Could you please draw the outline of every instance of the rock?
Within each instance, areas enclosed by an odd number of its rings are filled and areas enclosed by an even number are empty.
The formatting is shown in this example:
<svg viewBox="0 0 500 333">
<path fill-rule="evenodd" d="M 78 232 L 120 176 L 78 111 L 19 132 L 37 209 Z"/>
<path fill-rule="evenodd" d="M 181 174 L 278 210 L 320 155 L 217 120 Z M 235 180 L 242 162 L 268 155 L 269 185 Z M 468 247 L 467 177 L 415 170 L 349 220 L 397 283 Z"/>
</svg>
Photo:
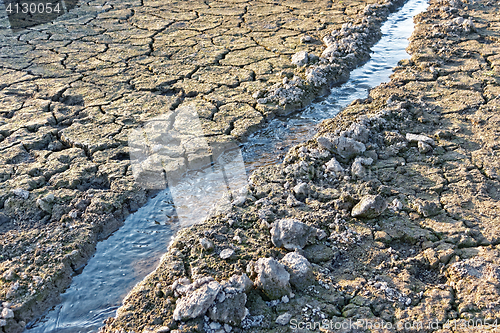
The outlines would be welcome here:
<svg viewBox="0 0 500 333">
<path fill-rule="evenodd" d="M 437 203 L 420 199 L 416 199 L 412 204 L 412 208 L 418 212 L 421 216 L 427 217 L 434 216 L 439 214 L 441 210 L 441 208 Z"/>
<path fill-rule="evenodd" d="M 337 177 L 339 177 L 344 174 L 344 169 L 337 160 L 334 157 L 328 161 L 325 165 L 326 167 L 326 171 L 334 173 Z"/>
<path fill-rule="evenodd" d="M 29 198 L 29 192 L 20 188 L 17 188 L 10 191 L 18 197 L 25 200 Z"/>
<path fill-rule="evenodd" d="M 308 240 L 310 236 L 315 236 L 317 232 L 316 229 L 309 226 L 297 220 L 291 219 L 280 219 L 275 222 L 271 230 L 272 242 L 276 247 L 283 247 L 288 250 L 302 249 L 306 245 Z"/>
<path fill-rule="evenodd" d="M 245 293 L 238 293 L 234 294 L 226 294 L 224 300 L 221 302 L 217 302 L 212 306 L 209 309 L 207 314 L 209 318 L 220 323 L 224 323 L 238 326 L 244 318 L 246 313 L 245 305 L 247 300 L 247 297 Z"/>
<path fill-rule="evenodd" d="M 287 270 L 290 274 L 290 284 L 297 289 L 302 290 L 313 284 L 314 278 L 312 270 L 312 266 L 306 258 L 299 254 L 295 252 L 291 252 L 285 255 L 281 261 L 285 266 Z"/>
<path fill-rule="evenodd" d="M 302 36 L 300 39 L 301 42 L 304 43 L 309 43 L 315 40 L 310 36 L 308 35 L 304 35 L 306 36 Z"/>
<path fill-rule="evenodd" d="M 431 138 L 427 136 L 423 135 L 420 135 L 408 133 L 406 135 L 406 140 L 412 143 L 412 142 L 415 143 L 422 142 L 432 146 L 434 146 L 436 145 L 434 140 Z"/>
<path fill-rule="evenodd" d="M 220 255 L 219 255 L 221 259 L 225 260 L 229 259 L 233 257 L 235 252 L 233 249 L 228 248 L 221 251 Z"/>
<path fill-rule="evenodd" d="M 347 136 L 353 139 L 362 143 L 364 143 L 368 141 L 369 135 L 369 130 L 365 127 L 362 125 L 358 123 L 352 123 L 346 132 L 345 132 Z"/>
<path fill-rule="evenodd" d="M 308 246 L 304 249 L 303 255 L 307 258 L 308 262 L 309 261 L 317 264 L 331 260 L 335 257 L 335 253 L 330 247 L 323 244 L 316 244 Z"/>
<path fill-rule="evenodd" d="M 331 140 L 324 136 L 321 136 L 316 139 L 316 140 L 319 146 L 324 149 L 331 151 L 333 150 L 333 145 L 331 141 Z"/>
<path fill-rule="evenodd" d="M 53 204 L 54 200 L 54 196 L 51 192 L 49 195 L 48 193 L 45 197 L 37 199 L 36 203 L 39 208 L 45 212 L 50 214 L 52 211 Z"/>
<path fill-rule="evenodd" d="M 305 51 L 300 51 L 298 52 L 292 56 L 291 63 L 297 66 L 298 67 L 302 67 L 306 65 L 309 60 L 309 54 Z"/>
<path fill-rule="evenodd" d="M 197 289 L 178 300 L 173 315 L 173 319 L 177 321 L 185 320 L 195 318 L 206 313 L 208 309 L 213 303 L 221 288 L 220 284 L 216 280 L 202 285 Z"/>
<path fill-rule="evenodd" d="M 432 146 L 424 142 L 420 141 L 419 141 L 417 146 L 420 153 L 426 153 L 430 151 L 432 151 Z"/>
<path fill-rule="evenodd" d="M 7 324 L 6 320 L 2 319 L 0 319 L 0 327 L 6 326 Z"/>
<path fill-rule="evenodd" d="M 201 238 L 199 241 L 201 246 L 206 250 L 209 251 L 213 250 L 214 246 L 214 245 L 209 239 L 205 238 Z"/>
<path fill-rule="evenodd" d="M 308 191 L 309 193 L 308 187 L 306 183 L 298 183 L 293 189 L 295 195 L 298 199 L 302 199 L 308 196 Z"/>
<path fill-rule="evenodd" d="M 288 273 L 283 265 L 274 259 L 270 258 L 260 258 L 253 266 L 253 270 L 257 275 L 254 281 L 254 286 L 259 289 L 268 297 L 273 300 L 276 299 L 280 299 L 282 296 L 290 294 L 291 290 L 290 281 L 290 274 Z"/>
<path fill-rule="evenodd" d="M 368 195 L 363 197 L 359 203 L 354 206 L 351 212 L 351 217 L 368 218 L 374 218 L 382 214 L 387 207 L 387 203 L 384 198 L 379 195 Z"/>
<path fill-rule="evenodd" d="M 366 148 L 364 144 L 355 140 L 351 138 L 345 137 L 336 137 L 332 142 L 333 146 L 336 147 L 336 151 L 339 155 L 345 159 L 349 159 L 358 155 L 364 152 Z"/>
<path fill-rule="evenodd" d="M 233 288 L 240 292 L 244 292 L 246 293 L 250 291 L 252 289 L 253 285 L 252 281 L 249 278 L 246 274 L 241 274 L 243 275 L 234 275 L 228 280 L 228 284 Z"/>
<path fill-rule="evenodd" d="M 276 322 L 278 324 L 283 326 L 287 325 L 290 321 L 292 317 L 293 316 L 289 313 L 287 312 L 277 317 Z"/>
<path fill-rule="evenodd" d="M 11 309 L 7 308 L 3 308 L 2 313 L 1 313 L 3 318 L 6 319 L 14 318 L 14 313 Z"/>
<path fill-rule="evenodd" d="M 351 167 L 351 173 L 352 177 L 362 179 L 367 176 L 367 172 L 365 166 L 370 165 L 373 163 L 373 158 L 357 157 L 356 158 Z"/>
</svg>

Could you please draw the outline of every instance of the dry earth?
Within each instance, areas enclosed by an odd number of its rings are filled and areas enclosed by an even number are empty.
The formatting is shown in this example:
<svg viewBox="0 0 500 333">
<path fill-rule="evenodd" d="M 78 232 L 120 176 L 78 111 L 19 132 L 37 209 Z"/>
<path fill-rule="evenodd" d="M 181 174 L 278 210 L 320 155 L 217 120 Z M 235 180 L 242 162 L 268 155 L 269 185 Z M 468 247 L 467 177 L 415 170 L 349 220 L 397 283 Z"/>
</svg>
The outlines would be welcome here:
<svg viewBox="0 0 500 333">
<path fill-rule="evenodd" d="M 241 139 L 277 114 L 284 114 L 301 107 L 332 83 L 345 80 L 350 69 L 367 58 L 368 46 L 377 40 L 381 23 L 396 3 L 365 7 L 374 1 L 208 1 L 99 1 L 81 2 L 77 7 L 54 22 L 14 32 L 2 28 L 0 38 L 0 298 L 6 317 L 0 320 L 0 332 L 20 332 L 27 322 L 58 302 L 59 293 L 69 285 L 73 273 L 85 263 L 94 251 L 96 242 L 108 235 L 121 224 L 126 216 L 144 204 L 151 193 L 136 185 L 131 171 L 127 143 L 128 132 L 148 119 L 185 105 L 195 105 L 208 138 L 214 142 Z M 303 57 L 299 67 L 291 64 L 291 56 L 302 50 L 319 57 L 325 48 L 321 38 L 348 22 L 353 23 L 358 32 L 344 29 L 351 42 L 341 45 L 321 59 L 313 56 Z M 196 152 L 185 151 L 184 158 L 188 161 Z"/>
<path fill-rule="evenodd" d="M 485 325 L 500 324 L 500 175 L 499 143 L 500 139 L 500 24 L 498 2 L 488 1 L 463 2 L 432 0 L 428 11 L 416 17 L 417 26 L 408 49 L 412 59 L 400 62 L 389 82 L 373 89 L 368 99 L 355 102 L 334 119 L 325 121 L 315 138 L 290 150 L 281 165 L 258 169 L 251 177 L 251 185 L 245 204 L 232 207 L 232 212 L 181 232 L 155 272 L 138 285 L 126 299 L 116 318 L 108 320 L 105 332 L 305 332 L 308 324 L 328 319 L 329 326 L 314 331 L 364 332 L 367 325 L 336 331 L 335 324 L 362 319 L 386 327 L 369 329 L 373 332 L 395 332 L 408 325 L 406 331 L 466 332 L 499 331 Z M 311 264 L 297 268 L 289 264 L 291 254 L 303 257 Z M 246 272 L 252 281 L 251 288 L 234 280 Z M 304 223 L 288 229 L 286 219 L 295 219 Z M 304 286 L 292 278 L 301 275 L 308 284 Z M 244 319 L 239 315 L 245 306 L 250 311 Z M 228 248 L 235 252 L 230 256 L 220 253 Z M 197 302 L 204 307 L 190 307 Z"/>
</svg>

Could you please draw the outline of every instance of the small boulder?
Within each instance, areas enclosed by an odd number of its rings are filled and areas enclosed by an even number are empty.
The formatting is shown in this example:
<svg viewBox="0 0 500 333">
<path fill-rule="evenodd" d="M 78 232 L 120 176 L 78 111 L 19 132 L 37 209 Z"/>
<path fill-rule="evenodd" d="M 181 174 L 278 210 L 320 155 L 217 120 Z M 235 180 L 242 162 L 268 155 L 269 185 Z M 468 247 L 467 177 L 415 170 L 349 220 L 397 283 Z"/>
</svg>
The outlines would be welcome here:
<svg viewBox="0 0 500 333">
<path fill-rule="evenodd" d="M 245 305 L 247 300 L 247 297 L 245 293 L 238 293 L 234 294 L 225 294 L 221 302 L 217 302 L 209 308 L 207 314 L 209 318 L 220 323 L 224 323 L 238 326 L 245 317 L 246 311 Z"/>
<path fill-rule="evenodd" d="M 332 143 L 336 148 L 337 154 L 345 159 L 349 159 L 358 155 L 362 154 L 366 149 L 364 144 L 355 140 L 351 138 L 345 137 L 337 137 Z"/>
<path fill-rule="evenodd" d="M 192 292 L 183 297 L 178 300 L 173 315 L 173 319 L 177 321 L 191 319 L 205 314 L 210 306 L 213 304 L 221 288 L 220 284 L 216 281 L 212 281 L 204 284 Z"/>
<path fill-rule="evenodd" d="M 290 280 L 290 275 L 282 264 L 271 258 L 260 258 L 253 266 L 253 270 L 256 275 L 254 282 L 254 286 L 259 289 L 268 297 L 273 300 L 280 299 L 285 295 L 289 295 L 291 291 Z"/>
<path fill-rule="evenodd" d="M 328 172 L 331 172 L 335 174 L 338 177 L 344 174 L 344 169 L 337 160 L 336 160 L 334 156 L 332 159 L 325 164 L 327 173 Z"/>
<path fill-rule="evenodd" d="M 296 198 L 301 199 L 306 198 L 308 195 L 309 191 L 308 187 L 306 183 L 299 183 L 293 188 Z"/>
<path fill-rule="evenodd" d="M 387 203 L 384 198 L 379 195 L 367 195 L 362 198 L 360 202 L 354 206 L 351 212 L 351 217 L 368 218 L 374 218 L 381 215 L 387 207 Z"/>
<path fill-rule="evenodd" d="M 436 145 L 435 141 L 431 138 L 425 135 L 420 135 L 408 133 L 406 135 L 406 140 L 412 143 L 415 143 L 422 142 L 432 146 L 434 146 Z"/>
<path fill-rule="evenodd" d="M 2 313 L 1 313 L 3 318 L 6 319 L 14 318 L 14 314 L 13 310 L 12 310 L 8 308 L 3 308 Z"/>
<path fill-rule="evenodd" d="M 276 221 L 271 229 L 272 243 L 277 247 L 283 247 L 288 250 L 302 249 L 307 243 L 309 238 L 317 235 L 317 231 L 316 228 L 311 227 L 297 220 L 293 219 L 281 219 Z"/>
<path fill-rule="evenodd" d="M 302 290 L 313 284 L 314 278 L 312 270 L 312 266 L 306 258 L 299 254 L 295 252 L 291 252 L 285 255 L 281 261 L 285 266 L 287 270 L 290 274 L 290 284 L 297 289 Z"/>
<path fill-rule="evenodd" d="M 213 242 L 206 238 L 201 238 L 199 241 L 201 246 L 202 246 L 204 250 L 209 251 L 213 250 L 214 246 Z"/>
<path fill-rule="evenodd" d="M 300 51 L 298 52 L 292 56 L 291 62 L 298 67 L 302 67 L 306 65 L 307 64 L 309 60 L 309 56 L 308 52 L 304 51 Z"/>
<path fill-rule="evenodd" d="M 278 316 L 275 322 L 280 325 L 284 326 L 288 324 L 290 321 L 292 317 L 293 316 L 289 313 L 287 312 L 283 314 L 279 316 Z"/>
<path fill-rule="evenodd" d="M 224 260 L 231 259 L 234 255 L 235 251 L 232 249 L 229 248 L 222 250 L 219 256 L 220 256 L 220 258 Z"/>
</svg>

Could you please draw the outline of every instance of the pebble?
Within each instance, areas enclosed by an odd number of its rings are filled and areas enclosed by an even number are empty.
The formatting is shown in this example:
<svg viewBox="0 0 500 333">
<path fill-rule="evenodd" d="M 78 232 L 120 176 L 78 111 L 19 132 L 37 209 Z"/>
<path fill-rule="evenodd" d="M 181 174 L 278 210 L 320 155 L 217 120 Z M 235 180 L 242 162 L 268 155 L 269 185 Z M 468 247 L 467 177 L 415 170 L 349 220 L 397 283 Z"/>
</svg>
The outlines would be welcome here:
<svg viewBox="0 0 500 333">
<path fill-rule="evenodd" d="M 276 322 L 278 324 L 283 326 L 288 324 L 290 321 L 292 317 L 293 316 L 289 313 L 287 312 L 277 317 Z"/>
<path fill-rule="evenodd" d="M 225 260 L 229 259 L 234 256 L 235 251 L 232 249 L 228 248 L 221 251 L 220 255 L 219 255 L 221 259 Z"/>
<path fill-rule="evenodd" d="M 214 244 L 208 239 L 206 238 L 202 238 L 199 240 L 200 244 L 203 248 L 204 249 L 208 251 L 212 250 L 214 248 Z"/>
<path fill-rule="evenodd" d="M 29 192 L 20 188 L 16 188 L 16 189 L 11 190 L 12 193 L 21 198 L 25 200 L 29 198 Z"/>
<path fill-rule="evenodd" d="M 434 146 L 436 145 L 435 141 L 431 138 L 425 135 L 420 135 L 408 133 L 406 135 L 406 140 L 410 142 L 417 142 L 415 143 L 421 142 L 425 143 L 429 145 Z"/>
<path fill-rule="evenodd" d="M 384 198 L 379 195 L 368 195 L 363 197 L 359 203 L 352 209 L 351 214 L 352 217 L 367 218 L 374 218 L 381 215 L 387 207 L 387 203 Z"/>
</svg>

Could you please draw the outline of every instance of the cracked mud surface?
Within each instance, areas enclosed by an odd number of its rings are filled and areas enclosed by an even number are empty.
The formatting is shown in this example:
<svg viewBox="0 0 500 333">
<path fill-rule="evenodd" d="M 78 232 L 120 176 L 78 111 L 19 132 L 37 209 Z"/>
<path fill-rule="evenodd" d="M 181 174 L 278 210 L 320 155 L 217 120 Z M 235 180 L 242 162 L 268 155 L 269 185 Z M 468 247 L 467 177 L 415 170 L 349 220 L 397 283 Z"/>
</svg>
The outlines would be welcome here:
<svg viewBox="0 0 500 333">
<path fill-rule="evenodd" d="M 485 1 L 467 3 L 452 1 L 431 1 L 429 10 L 416 18 L 417 25 L 408 49 L 412 59 L 400 62 L 389 82 L 371 90 L 369 99 L 355 102 L 335 118 L 324 122 L 315 138 L 290 150 L 282 165 L 261 168 L 253 173 L 247 200 L 241 207 L 235 206 L 229 215 L 214 218 L 205 224 L 192 227 L 179 234 L 157 270 L 136 287 L 126 299 L 116 318 L 108 320 L 105 332 L 190 332 L 215 331 L 218 326 L 201 317 L 185 321 L 174 321 L 172 315 L 180 299 L 173 284 L 181 278 L 196 279 L 212 275 L 220 283 L 235 274 L 251 273 L 258 258 L 282 259 L 289 251 L 273 245 L 269 229 L 271 224 L 283 218 L 294 218 L 326 232 L 326 238 L 315 240 L 298 252 L 312 263 L 315 281 L 305 290 L 293 290 L 294 298 L 270 302 L 260 290 L 254 289 L 247 293 L 246 305 L 251 317 L 261 321 L 254 327 L 230 327 L 235 332 L 276 332 L 305 331 L 276 323 L 278 317 L 286 313 L 299 322 L 320 322 L 325 318 L 334 323 L 360 319 L 385 324 L 386 329 L 372 329 L 371 332 L 395 332 L 406 323 L 422 323 L 423 329 L 413 325 L 414 331 L 458 332 L 487 330 L 484 325 L 470 328 L 469 320 L 498 324 L 500 313 L 499 223 L 500 203 L 499 153 L 500 97 L 500 25 L 497 3 Z M 381 213 L 352 213 L 353 206 L 373 195 L 379 195 L 390 206 Z M 220 252 L 228 248 L 235 250 L 232 257 L 221 261 Z M 351 142 L 351 149 L 340 149 L 342 142 Z M 199 239 L 211 242 L 213 247 L 203 246 Z M 363 326 L 345 332 L 365 332 Z M 323 332 L 337 331 L 323 328 Z"/>
<path fill-rule="evenodd" d="M 93 252 L 97 241 L 106 237 L 121 224 L 126 216 L 144 204 L 151 193 L 136 185 L 130 169 L 127 136 L 130 130 L 155 116 L 185 105 L 195 105 L 208 139 L 217 142 L 244 138 L 270 118 L 296 110 L 324 91 L 328 84 L 344 80 L 350 69 L 367 58 L 368 48 L 379 37 L 378 27 L 396 3 L 368 6 L 376 1 L 289 1 L 280 4 L 269 1 L 168 1 L 99 1 L 83 2 L 69 13 L 50 23 L 15 32 L 2 29 L 0 39 L 0 234 L 0 300 L 8 302 L 16 317 L 7 319 L 0 331 L 17 333 L 29 321 L 57 302 L 59 293 L 69 285 L 73 273 L 84 265 Z M 318 58 L 325 49 L 322 38 L 350 22 L 360 31 L 354 38 L 356 49 L 349 50 L 340 47 L 323 60 Z M 300 51 L 309 52 L 309 62 L 301 68 L 291 64 L 291 56 Z"/>
</svg>

